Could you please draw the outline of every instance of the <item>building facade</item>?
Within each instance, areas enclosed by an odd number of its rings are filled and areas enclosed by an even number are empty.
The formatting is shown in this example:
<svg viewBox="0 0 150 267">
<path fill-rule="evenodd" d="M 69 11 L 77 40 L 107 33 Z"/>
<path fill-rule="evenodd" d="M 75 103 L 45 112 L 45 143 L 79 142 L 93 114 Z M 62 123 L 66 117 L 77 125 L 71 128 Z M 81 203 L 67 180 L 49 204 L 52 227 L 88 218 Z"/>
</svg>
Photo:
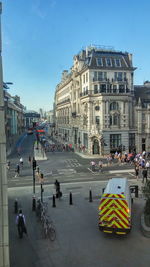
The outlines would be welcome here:
<svg viewBox="0 0 150 267">
<path fill-rule="evenodd" d="M 11 146 L 15 143 L 19 136 L 24 132 L 25 128 L 25 113 L 24 111 L 25 107 L 21 104 L 20 99 L 20 97 L 16 95 L 17 96 L 11 96 L 4 88 L 4 99 L 5 117 L 5 123 L 6 141 L 6 145 L 7 153 L 10 149 L 11 151 Z"/>
<path fill-rule="evenodd" d="M 40 119 L 40 114 L 38 112 L 31 110 L 26 110 L 25 113 L 25 127 L 26 129 L 30 127 L 33 127 L 34 123 L 39 123 Z"/>
<path fill-rule="evenodd" d="M 138 152 L 145 151 L 150 152 L 150 83 L 149 81 L 145 81 L 143 85 L 135 85 L 134 90 L 135 88 L 135 105 L 136 123 L 137 127 L 136 138 L 136 148 Z"/>
<path fill-rule="evenodd" d="M 136 123 L 134 111 L 134 87 L 133 83 L 134 71 L 135 69 L 132 64 L 132 55 L 126 52 L 119 52 L 109 49 L 103 49 L 96 47 L 89 47 L 85 50 L 82 50 L 78 55 L 74 56 L 74 62 L 70 72 L 63 70 L 61 82 L 56 86 L 55 101 L 55 114 L 56 130 L 58 134 L 65 142 L 69 142 L 76 148 L 82 149 L 91 154 L 107 154 L 111 152 L 126 150 L 131 150 L 135 146 L 136 138 Z"/>
</svg>

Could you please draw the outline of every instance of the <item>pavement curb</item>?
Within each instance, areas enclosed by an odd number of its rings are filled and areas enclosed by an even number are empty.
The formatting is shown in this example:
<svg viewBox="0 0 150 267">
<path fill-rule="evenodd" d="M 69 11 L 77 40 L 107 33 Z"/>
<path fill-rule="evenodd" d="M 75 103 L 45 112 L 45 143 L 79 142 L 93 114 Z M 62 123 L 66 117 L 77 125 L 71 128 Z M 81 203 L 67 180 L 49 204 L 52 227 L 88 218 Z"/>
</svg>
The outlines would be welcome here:
<svg viewBox="0 0 150 267">
<path fill-rule="evenodd" d="M 150 227 L 146 226 L 144 218 L 144 211 L 141 216 L 141 228 L 142 232 L 145 237 L 150 238 Z"/>
</svg>

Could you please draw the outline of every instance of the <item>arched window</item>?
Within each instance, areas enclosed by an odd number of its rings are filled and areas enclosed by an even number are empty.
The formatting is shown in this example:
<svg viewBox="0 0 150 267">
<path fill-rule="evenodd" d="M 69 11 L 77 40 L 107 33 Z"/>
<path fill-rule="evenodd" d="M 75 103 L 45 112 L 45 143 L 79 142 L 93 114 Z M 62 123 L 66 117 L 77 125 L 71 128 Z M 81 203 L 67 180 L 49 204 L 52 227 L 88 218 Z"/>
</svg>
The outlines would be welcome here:
<svg viewBox="0 0 150 267">
<path fill-rule="evenodd" d="M 118 110 L 119 108 L 119 106 L 117 102 L 112 102 L 110 105 L 110 110 Z"/>
<path fill-rule="evenodd" d="M 110 125 L 112 125 L 113 119 L 111 115 L 110 118 Z"/>
</svg>

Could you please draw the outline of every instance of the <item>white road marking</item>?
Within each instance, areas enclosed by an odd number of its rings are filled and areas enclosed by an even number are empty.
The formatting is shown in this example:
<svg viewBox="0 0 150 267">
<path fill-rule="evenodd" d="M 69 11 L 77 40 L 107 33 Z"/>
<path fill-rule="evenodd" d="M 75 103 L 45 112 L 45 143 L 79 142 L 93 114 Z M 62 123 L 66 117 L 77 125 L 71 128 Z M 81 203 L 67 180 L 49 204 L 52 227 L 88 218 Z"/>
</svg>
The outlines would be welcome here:
<svg viewBox="0 0 150 267">
<path fill-rule="evenodd" d="M 115 170 L 109 171 L 107 172 L 111 174 L 122 173 L 128 173 L 135 172 L 135 170 L 133 169 L 128 169 L 124 170 Z"/>
</svg>

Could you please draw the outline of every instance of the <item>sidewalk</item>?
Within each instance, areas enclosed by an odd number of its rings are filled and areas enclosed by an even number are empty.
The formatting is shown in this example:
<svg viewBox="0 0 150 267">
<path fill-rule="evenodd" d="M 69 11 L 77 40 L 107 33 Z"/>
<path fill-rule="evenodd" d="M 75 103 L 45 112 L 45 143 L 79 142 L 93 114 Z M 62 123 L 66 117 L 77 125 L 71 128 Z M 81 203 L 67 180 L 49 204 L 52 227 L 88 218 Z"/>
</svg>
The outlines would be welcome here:
<svg viewBox="0 0 150 267">
<path fill-rule="evenodd" d="M 11 267 L 50 267 L 57 266 L 68 267 L 73 265 L 69 264 L 76 258 L 76 249 L 79 248 L 79 257 L 83 256 L 82 251 L 84 242 L 85 248 L 87 245 L 87 252 L 90 242 L 98 242 L 98 244 L 104 240 L 102 236 L 98 231 L 99 239 L 95 234 L 95 227 L 97 230 L 98 210 L 98 206 L 101 193 L 107 182 L 96 181 L 92 186 L 93 203 L 89 203 L 89 188 L 90 184 L 80 182 L 78 188 L 76 184 L 69 185 L 65 184 L 61 184 L 61 188 L 63 193 L 63 196 L 61 200 L 56 199 L 56 208 L 52 208 L 52 196 L 54 188 L 53 185 L 46 185 L 44 188 L 44 201 L 48 201 L 48 213 L 53 221 L 56 228 L 56 240 L 53 242 L 47 239 L 43 239 L 41 233 L 41 223 L 37 221 L 35 213 L 32 209 L 32 188 L 30 187 L 26 188 L 26 191 L 23 187 L 18 189 L 14 188 L 9 189 L 9 215 L 10 237 L 10 257 Z M 28 236 L 24 236 L 22 240 L 18 238 L 17 230 L 15 224 L 15 218 L 16 216 L 13 212 L 13 202 L 16 197 L 18 198 L 19 205 L 26 217 L 27 224 Z M 135 199 L 133 203 L 133 220 L 139 220 L 139 214 L 143 209 L 144 199 L 139 196 L 139 199 Z M 72 189 L 73 202 L 73 206 L 69 206 L 69 193 Z M 36 186 L 36 197 L 40 197 L 40 186 Z M 80 262 L 75 266 L 89 266 Z M 135 228 L 139 233 L 141 239 L 142 235 L 139 229 Z M 86 264 L 87 255 L 83 259 Z M 142 181 L 137 181 L 140 186 Z M 85 239 L 83 242 L 82 238 L 82 234 Z M 99 262 L 97 265 L 93 264 L 94 266 L 98 267 Z M 133 232 L 132 239 L 134 235 L 134 228 Z M 107 249 L 104 253 L 106 254 Z"/>
<path fill-rule="evenodd" d="M 108 157 L 100 155 L 96 154 L 97 155 L 91 155 L 89 154 L 76 151 L 73 152 L 83 158 L 90 159 L 105 159 Z"/>
</svg>

